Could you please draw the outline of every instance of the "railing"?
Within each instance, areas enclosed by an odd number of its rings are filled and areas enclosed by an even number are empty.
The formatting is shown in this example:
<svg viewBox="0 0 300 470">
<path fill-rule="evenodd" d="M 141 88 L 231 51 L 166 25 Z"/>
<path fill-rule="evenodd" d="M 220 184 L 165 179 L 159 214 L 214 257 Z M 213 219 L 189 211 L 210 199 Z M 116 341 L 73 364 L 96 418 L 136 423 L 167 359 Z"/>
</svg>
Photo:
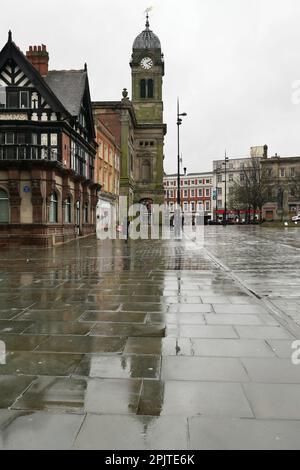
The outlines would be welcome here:
<svg viewBox="0 0 300 470">
<path fill-rule="evenodd" d="M 57 150 L 48 147 L 36 145 L 29 145 L 0 145 L 0 160 L 38 160 L 59 161 Z"/>
</svg>

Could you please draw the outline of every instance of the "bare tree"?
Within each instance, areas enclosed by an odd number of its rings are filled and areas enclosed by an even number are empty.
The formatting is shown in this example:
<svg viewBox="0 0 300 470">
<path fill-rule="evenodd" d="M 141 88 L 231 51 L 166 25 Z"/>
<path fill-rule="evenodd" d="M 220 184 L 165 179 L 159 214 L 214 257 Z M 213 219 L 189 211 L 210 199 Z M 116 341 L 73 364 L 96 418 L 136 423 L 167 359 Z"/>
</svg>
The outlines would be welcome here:
<svg viewBox="0 0 300 470">
<path fill-rule="evenodd" d="M 232 209 L 240 211 L 241 210 L 249 210 L 249 214 L 251 209 L 255 212 L 259 211 L 261 217 L 263 205 L 268 202 L 269 186 L 270 188 L 269 181 L 265 167 L 261 163 L 260 159 L 252 157 L 245 165 L 241 173 L 241 177 L 240 181 L 235 181 L 232 187 L 229 201 Z"/>
</svg>

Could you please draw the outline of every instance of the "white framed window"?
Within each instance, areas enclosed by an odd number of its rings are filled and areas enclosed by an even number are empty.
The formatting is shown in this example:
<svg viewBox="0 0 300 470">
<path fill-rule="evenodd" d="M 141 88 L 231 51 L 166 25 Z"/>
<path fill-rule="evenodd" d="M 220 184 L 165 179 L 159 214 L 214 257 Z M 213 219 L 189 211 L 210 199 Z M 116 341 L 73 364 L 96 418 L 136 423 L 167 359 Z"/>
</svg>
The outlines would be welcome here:
<svg viewBox="0 0 300 470">
<path fill-rule="evenodd" d="M 285 177 L 285 168 L 280 168 L 280 177 Z"/>
</svg>

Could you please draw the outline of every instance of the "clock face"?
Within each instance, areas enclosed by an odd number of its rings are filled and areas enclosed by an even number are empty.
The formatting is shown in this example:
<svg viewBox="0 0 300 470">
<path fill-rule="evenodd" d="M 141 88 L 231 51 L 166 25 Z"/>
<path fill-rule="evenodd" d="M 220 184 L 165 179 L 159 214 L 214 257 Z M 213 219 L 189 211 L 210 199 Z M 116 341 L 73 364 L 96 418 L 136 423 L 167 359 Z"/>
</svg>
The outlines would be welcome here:
<svg viewBox="0 0 300 470">
<path fill-rule="evenodd" d="M 152 59 L 148 57 L 144 57 L 141 61 L 141 67 L 147 70 L 151 69 L 153 66 L 153 61 Z"/>
</svg>

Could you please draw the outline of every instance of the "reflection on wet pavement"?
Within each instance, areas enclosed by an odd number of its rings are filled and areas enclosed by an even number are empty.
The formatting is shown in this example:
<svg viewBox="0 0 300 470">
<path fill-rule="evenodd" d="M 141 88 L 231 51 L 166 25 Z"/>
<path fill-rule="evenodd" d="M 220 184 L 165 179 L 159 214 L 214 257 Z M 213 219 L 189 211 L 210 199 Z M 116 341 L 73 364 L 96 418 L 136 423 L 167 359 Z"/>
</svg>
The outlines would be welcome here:
<svg viewBox="0 0 300 470">
<path fill-rule="evenodd" d="M 0 253 L 0 339 L 6 346 L 5 362 L 0 364 L 0 448 L 34 448 L 155 449 L 232 448 L 253 433 L 249 442 L 255 447 L 285 448 L 299 446 L 300 369 L 291 363 L 291 344 L 297 337 L 297 321 L 300 326 L 300 231 L 254 227 L 207 227 L 204 248 L 191 241 L 98 241 L 90 238 L 48 250 L 15 250 Z M 270 419 L 280 438 L 276 441 Z M 223 435 L 219 429 L 229 429 Z"/>
</svg>

